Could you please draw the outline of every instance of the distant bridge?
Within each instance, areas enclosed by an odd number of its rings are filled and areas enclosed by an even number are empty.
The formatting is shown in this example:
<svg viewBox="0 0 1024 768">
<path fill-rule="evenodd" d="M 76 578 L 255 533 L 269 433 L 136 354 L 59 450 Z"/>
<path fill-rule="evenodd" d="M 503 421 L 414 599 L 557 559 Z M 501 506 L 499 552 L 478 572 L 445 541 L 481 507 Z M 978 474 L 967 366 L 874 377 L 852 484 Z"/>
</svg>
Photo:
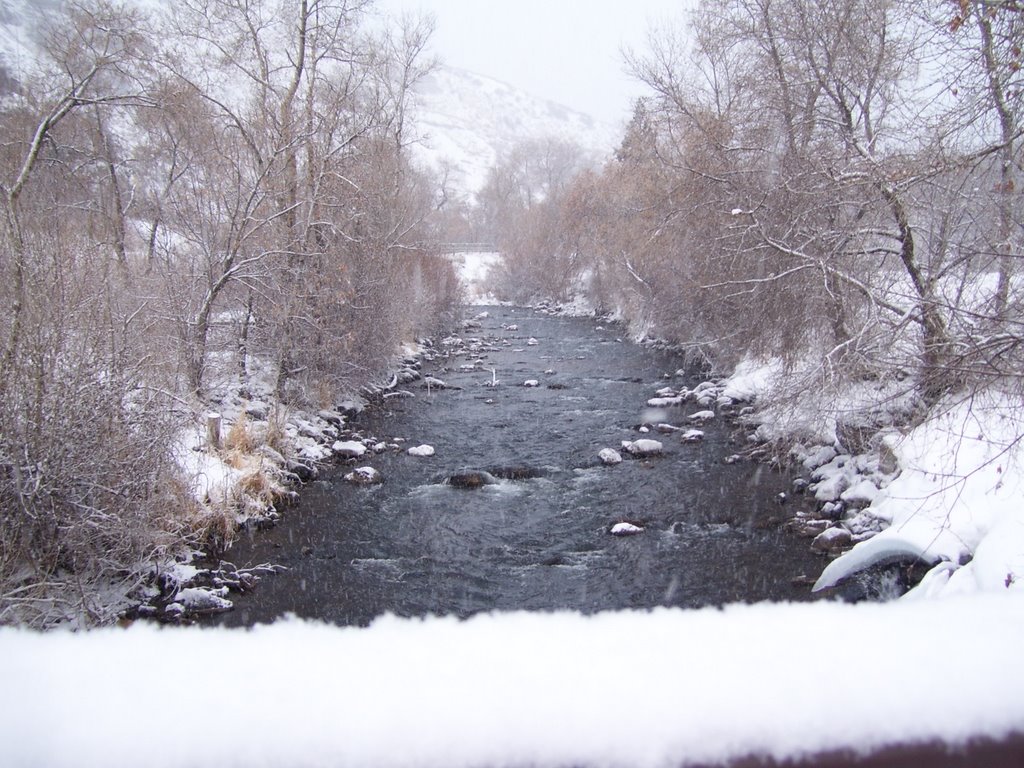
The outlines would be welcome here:
<svg viewBox="0 0 1024 768">
<path fill-rule="evenodd" d="M 458 243 L 449 243 L 438 245 L 440 252 L 447 254 L 467 253 L 478 252 L 497 252 L 498 250 L 495 244 L 482 242 L 462 242 Z"/>
</svg>

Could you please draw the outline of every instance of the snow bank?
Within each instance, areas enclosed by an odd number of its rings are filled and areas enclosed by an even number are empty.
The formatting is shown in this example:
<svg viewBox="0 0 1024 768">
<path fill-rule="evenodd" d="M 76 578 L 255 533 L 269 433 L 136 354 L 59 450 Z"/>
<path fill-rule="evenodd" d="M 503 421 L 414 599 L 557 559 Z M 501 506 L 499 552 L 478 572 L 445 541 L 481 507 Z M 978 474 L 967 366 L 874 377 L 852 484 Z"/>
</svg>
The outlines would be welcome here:
<svg viewBox="0 0 1024 768">
<path fill-rule="evenodd" d="M 737 402 L 748 402 L 753 401 L 772 388 L 779 379 L 782 373 L 782 363 L 778 360 L 761 361 L 750 358 L 746 358 L 738 364 L 733 374 L 727 381 L 722 394 Z"/>
<path fill-rule="evenodd" d="M 517 613 L 479 616 L 469 621 L 380 619 L 367 629 L 344 629 L 292 620 L 250 630 L 165 629 L 139 624 L 84 633 L 0 630 L 0 764 L 9 765 L 86 766 L 277 766 L 281 765 L 438 766 L 525 765 L 664 766 L 761 754 L 782 757 L 843 748 L 865 751 L 887 745 L 937 739 L 950 744 L 1024 730 L 1023 600 L 1008 596 L 982 595 L 917 603 L 761 605 L 687 611 L 665 609 L 595 615 Z M 808 675 L 808 643 L 821 650 L 871 656 L 854 673 Z M 888 637 L 907 638 L 912 647 L 888 652 L 881 641 Z"/>
<path fill-rule="evenodd" d="M 884 531 L 828 565 L 814 588 L 822 589 L 875 562 L 896 555 L 915 556 L 937 565 L 934 575 L 921 586 L 930 595 L 953 592 L 1024 590 L 1024 448 L 1019 444 L 1024 431 L 1023 405 L 999 393 L 987 392 L 937 409 L 927 421 L 905 436 L 889 435 L 884 439 L 900 466 L 901 475 L 880 492 L 867 511 L 892 524 Z"/>
<path fill-rule="evenodd" d="M 815 444 L 830 445 L 839 443 L 839 425 L 876 427 L 905 420 L 914 403 L 913 388 L 895 377 L 877 380 L 851 381 L 823 376 L 821 363 L 810 357 L 795 362 L 788 367 L 778 358 L 761 359 L 745 358 L 727 380 L 721 394 L 735 402 L 756 402 L 758 409 L 755 419 L 758 425 L 757 436 L 761 441 L 800 440 Z"/>
<path fill-rule="evenodd" d="M 201 434 L 197 428 L 182 433 L 177 441 L 172 447 L 175 457 L 182 470 L 192 497 L 200 503 L 209 503 L 219 507 L 228 504 L 242 475 L 240 471 L 228 465 L 221 457 L 205 451 Z"/>
</svg>

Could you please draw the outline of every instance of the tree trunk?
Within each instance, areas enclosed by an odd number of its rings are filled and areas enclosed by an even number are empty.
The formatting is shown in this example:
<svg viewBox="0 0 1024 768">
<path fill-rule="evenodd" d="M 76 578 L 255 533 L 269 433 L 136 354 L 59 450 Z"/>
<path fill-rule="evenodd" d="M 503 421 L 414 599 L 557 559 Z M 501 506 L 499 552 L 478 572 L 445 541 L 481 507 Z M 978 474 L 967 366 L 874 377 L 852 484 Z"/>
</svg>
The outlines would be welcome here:
<svg viewBox="0 0 1024 768">
<path fill-rule="evenodd" d="M 922 330 L 922 367 L 919 385 L 921 393 L 928 405 L 932 405 L 959 383 L 959 377 L 950 369 L 952 342 L 939 306 L 935 299 L 933 281 L 924 276 L 916 256 L 914 235 L 905 206 L 897 192 L 887 182 L 881 182 L 878 186 L 893 214 L 899 231 L 900 259 L 915 289 Z"/>
</svg>

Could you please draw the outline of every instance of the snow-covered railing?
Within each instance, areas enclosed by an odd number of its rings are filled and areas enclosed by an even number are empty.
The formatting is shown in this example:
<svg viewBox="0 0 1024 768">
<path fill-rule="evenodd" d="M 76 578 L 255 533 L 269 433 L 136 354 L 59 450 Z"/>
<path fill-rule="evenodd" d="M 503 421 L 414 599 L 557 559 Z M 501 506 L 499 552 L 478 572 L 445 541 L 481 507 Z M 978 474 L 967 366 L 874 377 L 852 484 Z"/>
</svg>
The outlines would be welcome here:
<svg viewBox="0 0 1024 768">
<path fill-rule="evenodd" d="M 854 605 L 831 603 L 738 605 L 720 609 L 604 613 L 588 617 L 572 613 L 482 615 L 469 620 L 383 618 L 364 630 L 291 620 L 249 630 L 161 628 L 144 624 L 81 633 L 0 630 L 0 764 L 62 766 L 468 766 L 673 766 L 717 763 L 756 755 L 780 759 L 847 750 L 863 754 L 894 745 L 961 744 L 976 738 L 1001 739 L 1024 732 L 1024 602 L 1017 595 L 978 595 L 940 600 Z"/>
</svg>

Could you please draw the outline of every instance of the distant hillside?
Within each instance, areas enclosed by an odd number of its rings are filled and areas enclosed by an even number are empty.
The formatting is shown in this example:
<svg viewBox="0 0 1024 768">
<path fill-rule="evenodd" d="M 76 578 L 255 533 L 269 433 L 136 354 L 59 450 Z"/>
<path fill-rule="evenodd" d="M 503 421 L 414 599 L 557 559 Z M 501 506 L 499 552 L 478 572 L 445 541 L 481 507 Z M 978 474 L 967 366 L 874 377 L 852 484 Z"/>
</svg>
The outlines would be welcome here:
<svg viewBox="0 0 1024 768">
<path fill-rule="evenodd" d="M 416 123 L 422 139 L 415 148 L 418 159 L 436 169 L 447 163 L 451 170 L 450 181 L 457 190 L 472 194 L 482 187 L 488 170 L 500 154 L 522 139 L 556 137 L 573 141 L 597 157 L 604 157 L 618 144 L 619 129 L 559 104 L 536 97 L 505 83 L 480 74 L 443 66 L 427 78 L 417 90 Z"/>
<path fill-rule="evenodd" d="M 417 89 L 414 120 L 419 141 L 413 146 L 414 156 L 425 166 L 440 169 L 446 164 L 450 170 L 449 182 L 456 191 L 471 195 L 482 187 L 488 170 L 501 153 L 523 139 L 555 137 L 575 142 L 596 158 L 605 157 L 618 143 L 620 130 L 560 104 L 537 97 L 490 77 L 450 67 L 441 67 L 425 79 Z M 26 63 L 38 55 L 40 30 L 46 17 L 63 5 L 64 0 L 0 0 L 0 95 L 8 89 Z M 166 0 L 130 0 L 140 6 L 159 6 Z"/>
<path fill-rule="evenodd" d="M 40 42 L 39 34 L 46 16 L 61 6 L 63 0 L 0 0 L 0 93 L 6 92 L 18 79 L 18 73 L 22 67 L 36 56 Z"/>
</svg>

